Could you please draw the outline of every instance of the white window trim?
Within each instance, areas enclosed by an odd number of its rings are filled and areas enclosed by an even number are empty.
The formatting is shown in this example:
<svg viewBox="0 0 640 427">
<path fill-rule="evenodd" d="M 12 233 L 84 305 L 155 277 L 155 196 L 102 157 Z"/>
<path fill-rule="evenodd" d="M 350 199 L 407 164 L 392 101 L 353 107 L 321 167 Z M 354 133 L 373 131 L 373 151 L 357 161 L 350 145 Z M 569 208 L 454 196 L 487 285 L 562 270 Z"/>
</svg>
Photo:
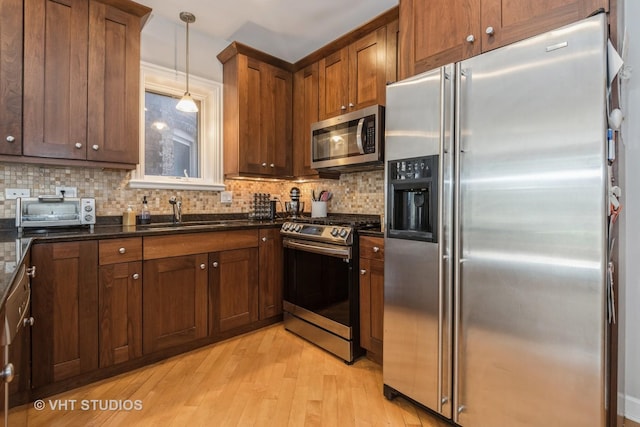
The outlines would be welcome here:
<svg viewBox="0 0 640 427">
<path fill-rule="evenodd" d="M 217 82 L 190 75 L 190 92 L 195 101 L 200 101 L 200 114 L 199 133 L 202 139 L 200 147 L 199 164 L 201 178 L 187 177 L 165 177 L 144 175 L 145 145 L 145 93 L 147 89 L 180 97 L 184 94 L 185 84 L 185 74 L 177 71 L 141 61 L 140 88 L 140 162 L 131 176 L 128 187 L 135 188 L 198 190 L 221 191 L 225 190 L 223 175 L 222 152 L 222 95 L 223 85 Z"/>
</svg>

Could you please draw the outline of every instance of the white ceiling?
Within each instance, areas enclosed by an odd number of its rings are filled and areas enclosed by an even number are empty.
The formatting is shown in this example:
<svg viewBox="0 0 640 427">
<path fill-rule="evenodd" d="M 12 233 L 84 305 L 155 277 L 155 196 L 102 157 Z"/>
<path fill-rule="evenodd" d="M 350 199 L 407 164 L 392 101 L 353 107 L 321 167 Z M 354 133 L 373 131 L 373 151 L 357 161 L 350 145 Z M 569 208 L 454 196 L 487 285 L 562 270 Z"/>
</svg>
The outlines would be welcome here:
<svg viewBox="0 0 640 427">
<path fill-rule="evenodd" d="M 196 17 L 196 22 L 190 25 L 190 31 L 197 31 L 218 38 L 230 41 L 238 41 L 293 63 L 398 4 L 398 0 L 224 0 L 220 1 L 202 0 L 137 0 L 137 2 L 152 8 L 152 20 L 154 15 L 185 25 L 179 18 L 179 12 L 184 11 L 193 13 Z"/>
</svg>

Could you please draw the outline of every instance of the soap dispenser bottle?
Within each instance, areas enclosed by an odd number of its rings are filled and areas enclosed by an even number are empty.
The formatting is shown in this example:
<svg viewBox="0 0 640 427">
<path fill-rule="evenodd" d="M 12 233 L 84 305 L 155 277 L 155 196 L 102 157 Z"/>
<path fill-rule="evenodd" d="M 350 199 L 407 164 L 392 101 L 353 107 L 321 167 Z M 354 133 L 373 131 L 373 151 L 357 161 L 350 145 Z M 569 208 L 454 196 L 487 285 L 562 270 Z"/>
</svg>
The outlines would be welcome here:
<svg viewBox="0 0 640 427">
<path fill-rule="evenodd" d="M 140 223 L 143 224 L 149 224 L 151 221 L 151 217 L 150 212 L 148 207 L 147 198 L 145 195 L 142 202 L 142 207 L 140 217 Z"/>
</svg>

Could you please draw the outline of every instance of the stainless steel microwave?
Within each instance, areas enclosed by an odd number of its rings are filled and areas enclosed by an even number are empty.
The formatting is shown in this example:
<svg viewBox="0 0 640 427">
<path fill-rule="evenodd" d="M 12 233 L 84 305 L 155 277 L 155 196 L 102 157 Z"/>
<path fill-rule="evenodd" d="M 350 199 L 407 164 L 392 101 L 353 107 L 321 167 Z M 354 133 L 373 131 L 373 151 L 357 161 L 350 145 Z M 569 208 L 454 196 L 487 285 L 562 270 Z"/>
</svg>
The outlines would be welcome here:
<svg viewBox="0 0 640 427">
<path fill-rule="evenodd" d="M 315 123 L 311 127 L 311 168 L 318 170 L 325 170 L 350 171 L 371 169 L 384 167 L 384 107 L 379 104 Z"/>
</svg>

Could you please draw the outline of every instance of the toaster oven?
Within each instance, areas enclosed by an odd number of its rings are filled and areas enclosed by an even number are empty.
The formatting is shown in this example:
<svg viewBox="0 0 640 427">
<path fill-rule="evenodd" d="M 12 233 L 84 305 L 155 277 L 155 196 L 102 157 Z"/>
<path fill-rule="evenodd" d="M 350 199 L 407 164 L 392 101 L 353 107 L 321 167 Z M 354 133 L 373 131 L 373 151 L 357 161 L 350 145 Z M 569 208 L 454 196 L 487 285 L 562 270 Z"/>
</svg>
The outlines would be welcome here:
<svg viewBox="0 0 640 427">
<path fill-rule="evenodd" d="M 88 225 L 92 231 L 96 221 L 95 202 L 95 198 L 72 198 L 57 196 L 41 196 L 33 198 L 20 198 L 16 199 L 16 224 L 19 234 L 25 228 L 38 228 L 59 227 L 82 226 Z"/>
</svg>

